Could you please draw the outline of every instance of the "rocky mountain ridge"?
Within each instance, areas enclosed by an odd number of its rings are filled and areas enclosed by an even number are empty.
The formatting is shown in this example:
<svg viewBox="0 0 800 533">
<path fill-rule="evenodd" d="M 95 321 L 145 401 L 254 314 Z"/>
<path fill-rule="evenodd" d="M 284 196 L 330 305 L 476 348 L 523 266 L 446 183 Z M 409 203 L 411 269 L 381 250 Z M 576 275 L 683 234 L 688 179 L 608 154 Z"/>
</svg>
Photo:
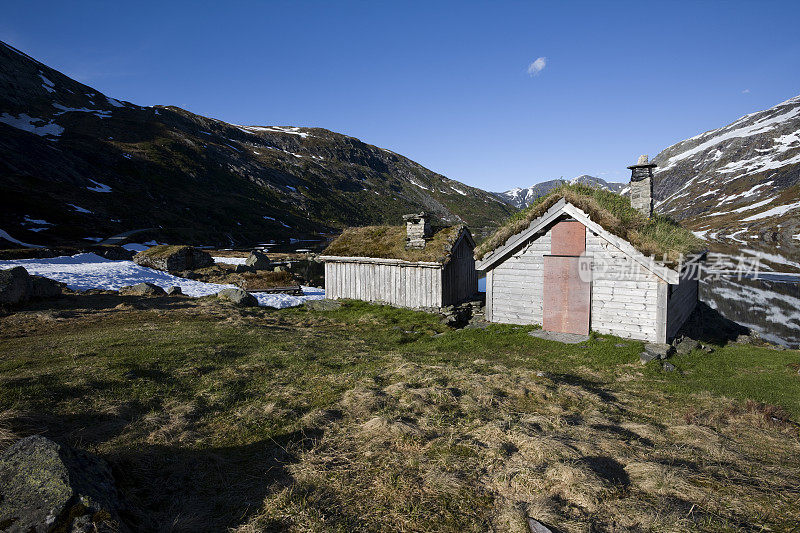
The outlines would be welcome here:
<svg viewBox="0 0 800 533">
<path fill-rule="evenodd" d="M 583 184 L 595 186 L 614 192 L 623 193 L 628 184 L 627 183 L 607 182 L 600 178 L 584 174 L 568 180 L 559 179 L 544 181 L 526 188 L 514 188 L 504 192 L 494 193 L 498 198 L 517 208 L 523 208 L 528 206 L 538 198 L 546 194 L 553 189 L 564 183 L 577 184 Z"/>
<path fill-rule="evenodd" d="M 322 128 L 235 125 L 170 106 L 143 107 L 109 97 L 50 68 L 5 43 L 0 44 L 0 241 L 6 248 L 16 242 L 36 244 L 70 244 L 93 241 L 135 229 L 150 229 L 149 235 L 160 240 L 199 244 L 230 245 L 309 237 L 348 226 L 400 222 L 403 213 L 427 210 L 444 223 L 465 222 L 473 227 L 494 226 L 514 210 L 489 193 L 438 174 L 401 155 Z"/>
<path fill-rule="evenodd" d="M 654 193 L 657 210 L 681 221 L 710 243 L 728 244 L 740 249 L 750 249 L 772 256 L 771 261 L 777 265 L 800 268 L 800 95 L 765 110 L 746 115 L 724 127 L 706 132 L 671 146 L 652 159 L 657 166 L 655 170 Z"/>
</svg>

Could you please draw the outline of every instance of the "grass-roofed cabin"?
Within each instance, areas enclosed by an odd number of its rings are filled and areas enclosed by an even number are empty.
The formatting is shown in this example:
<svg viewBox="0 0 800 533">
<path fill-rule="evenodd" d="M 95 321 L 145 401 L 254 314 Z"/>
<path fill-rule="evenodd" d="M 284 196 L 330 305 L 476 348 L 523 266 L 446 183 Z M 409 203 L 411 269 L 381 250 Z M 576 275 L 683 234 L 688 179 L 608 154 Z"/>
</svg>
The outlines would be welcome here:
<svg viewBox="0 0 800 533">
<path fill-rule="evenodd" d="M 463 225 L 432 229 L 425 213 L 404 216 L 405 226 L 372 226 L 346 229 L 323 253 L 322 258 L 325 262 L 325 297 L 333 299 L 345 298 L 384 303 L 399 307 L 414 308 L 438 308 L 458 303 L 477 295 L 477 274 L 474 257 L 475 243 L 469 230 Z"/>
<path fill-rule="evenodd" d="M 649 216 L 653 200 L 637 202 L 639 209 L 633 209 L 628 198 L 606 191 L 584 186 L 565 186 L 555 190 L 515 216 L 476 250 L 477 269 L 486 273 L 486 315 L 488 321 L 517 324 L 540 324 L 546 330 L 587 335 L 591 331 L 664 344 L 672 339 L 696 306 L 698 298 L 697 267 L 704 257 L 702 243 L 693 234 L 670 219 L 656 215 Z"/>
</svg>

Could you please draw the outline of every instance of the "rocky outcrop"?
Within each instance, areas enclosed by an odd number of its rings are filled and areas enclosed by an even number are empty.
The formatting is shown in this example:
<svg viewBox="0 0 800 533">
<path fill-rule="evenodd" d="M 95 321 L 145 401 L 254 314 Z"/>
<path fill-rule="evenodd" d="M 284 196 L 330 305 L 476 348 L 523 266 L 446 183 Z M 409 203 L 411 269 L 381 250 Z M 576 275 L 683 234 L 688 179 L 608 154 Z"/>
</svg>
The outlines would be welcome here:
<svg viewBox="0 0 800 533">
<path fill-rule="evenodd" d="M 46 299 L 59 297 L 65 285 L 54 280 L 37 275 L 31 276 L 24 267 L 15 267 L 10 269 L 0 270 L 0 305 L 12 306 L 24 303 L 32 299 Z"/>
<path fill-rule="evenodd" d="M 10 269 L 0 270 L 0 304 L 11 305 L 15 305 L 23 302 L 29 299 L 31 290 L 31 281 L 28 272 L 22 267 L 15 267 Z"/>
<path fill-rule="evenodd" d="M 119 294 L 123 296 L 140 296 L 151 297 L 164 296 L 167 294 L 165 290 L 159 286 L 154 284 L 145 282 L 130 286 L 123 287 L 119 290 Z"/>
<path fill-rule="evenodd" d="M 230 289 L 225 289 L 216 294 L 219 299 L 231 302 L 238 306 L 245 307 L 249 307 L 258 306 L 258 301 L 253 295 L 239 288 L 228 288 Z"/>
<path fill-rule="evenodd" d="M 31 533 L 61 531 L 72 533 L 85 532 L 123 532 L 127 530 L 118 515 L 125 507 L 116 487 L 111 470 L 105 461 L 84 451 L 77 450 L 40 436 L 31 436 L 14 443 L 0 458 L 0 531 L 11 533 Z"/>
<path fill-rule="evenodd" d="M 139 265 L 164 271 L 175 272 L 204 268 L 214 265 L 214 260 L 208 253 L 190 246 L 159 245 L 150 248 L 135 255 L 133 261 Z"/>
<path fill-rule="evenodd" d="M 261 252 L 253 250 L 250 254 L 246 260 L 245 265 L 250 268 L 256 270 L 265 270 L 269 268 L 271 263 L 269 257 L 265 254 Z"/>
</svg>

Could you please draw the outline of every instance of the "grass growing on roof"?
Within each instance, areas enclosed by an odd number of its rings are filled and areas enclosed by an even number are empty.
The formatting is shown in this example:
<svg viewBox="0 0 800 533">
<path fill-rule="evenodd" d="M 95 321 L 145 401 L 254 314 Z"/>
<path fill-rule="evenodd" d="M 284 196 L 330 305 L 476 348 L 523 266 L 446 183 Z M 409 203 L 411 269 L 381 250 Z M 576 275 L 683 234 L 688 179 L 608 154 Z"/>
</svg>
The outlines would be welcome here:
<svg viewBox="0 0 800 533">
<path fill-rule="evenodd" d="M 347 229 L 336 239 L 329 246 L 322 255 L 346 257 L 364 257 L 394 259 L 409 261 L 443 262 L 449 257 L 452 247 L 464 226 L 453 226 L 437 230 L 423 250 L 406 249 L 406 226 L 368 226 Z"/>
<path fill-rule="evenodd" d="M 703 242 L 677 222 L 667 216 L 655 214 L 649 219 L 631 207 L 629 198 L 604 190 L 580 184 L 570 185 L 564 184 L 536 200 L 527 208 L 516 213 L 492 235 L 476 248 L 475 258 L 481 259 L 489 253 L 505 244 L 509 238 L 525 230 L 533 220 L 537 219 L 562 198 L 589 215 L 591 219 L 612 233 L 624 239 L 645 255 L 654 255 L 657 259 L 665 258 L 668 263 L 676 263 L 682 254 L 686 255 L 704 249 Z"/>
</svg>

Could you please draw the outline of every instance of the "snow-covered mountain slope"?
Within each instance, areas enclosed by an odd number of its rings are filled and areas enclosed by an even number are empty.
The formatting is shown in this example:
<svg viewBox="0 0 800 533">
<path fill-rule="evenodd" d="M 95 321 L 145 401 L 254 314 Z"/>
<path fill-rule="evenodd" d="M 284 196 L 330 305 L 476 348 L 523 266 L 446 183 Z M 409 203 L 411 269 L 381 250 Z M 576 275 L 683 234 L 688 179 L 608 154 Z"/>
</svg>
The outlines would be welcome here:
<svg viewBox="0 0 800 533">
<path fill-rule="evenodd" d="M 226 245 L 245 244 L 302 237 L 347 226 L 401 222 L 401 214 L 426 210 L 441 222 L 465 222 L 473 227 L 494 226 L 514 210 L 491 194 L 440 175 L 399 154 L 329 130 L 280 126 L 242 126 L 204 117 L 176 107 L 164 106 L 143 107 L 111 98 L 56 71 L 0 41 L 0 249 L 24 243 L 46 245 L 86 243 L 134 229 L 153 228 L 150 237 L 160 241 Z"/>
<path fill-rule="evenodd" d="M 564 180 L 558 179 L 545 181 L 526 188 L 516 188 L 503 192 L 495 193 L 496 196 L 511 205 L 518 208 L 523 208 L 529 205 L 535 200 L 555 188 L 564 183 L 576 184 L 579 183 L 598 187 L 615 192 L 622 193 L 629 184 L 625 183 L 607 182 L 600 178 L 587 175 L 582 175 L 569 180 Z"/>
<path fill-rule="evenodd" d="M 654 158 L 656 164 L 654 192 L 657 210 L 682 221 L 705 239 L 755 248 L 797 260 L 800 235 L 800 95 L 766 110 L 744 116 L 727 126 L 698 135 L 669 147 Z"/>
</svg>

